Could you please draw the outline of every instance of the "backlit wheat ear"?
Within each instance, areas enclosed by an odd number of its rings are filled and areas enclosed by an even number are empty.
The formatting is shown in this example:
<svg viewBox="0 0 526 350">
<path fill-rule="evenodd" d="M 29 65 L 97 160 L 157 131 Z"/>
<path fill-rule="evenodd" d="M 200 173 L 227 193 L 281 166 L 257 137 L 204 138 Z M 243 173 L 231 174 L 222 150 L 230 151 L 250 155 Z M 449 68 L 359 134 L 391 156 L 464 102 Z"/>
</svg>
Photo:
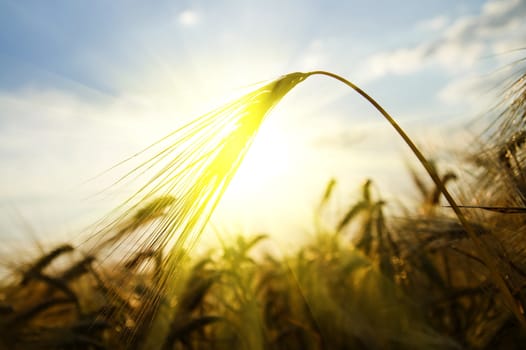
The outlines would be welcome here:
<svg viewBox="0 0 526 350">
<path fill-rule="evenodd" d="M 146 302 L 151 306 L 145 309 L 155 310 L 166 293 L 171 294 L 166 288 L 170 289 L 185 252 L 195 244 L 223 194 L 237 170 L 265 117 L 278 102 L 295 86 L 308 76 L 303 73 L 293 73 L 283 76 L 228 104 L 201 117 L 169 135 L 155 145 L 161 149 L 142 164 L 123 177 L 120 181 L 154 171 L 154 174 L 127 202 L 116 210 L 124 212 L 97 234 L 99 242 L 95 244 L 96 249 L 102 249 L 110 246 L 114 249 L 117 244 L 132 239 L 132 246 L 125 259 L 129 258 L 138 250 L 164 251 L 163 272 L 158 285 L 158 294 Z M 147 324 L 152 320 L 145 319 L 141 324 Z M 140 315 L 137 318 L 148 318 L 152 316 Z M 152 151 L 156 147 L 149 147 L 144 151 Z M 162 143 L 168 144 L 165 148 L 161 148 Z M 170 200 L 157 200 L 158 197 Z M 139 338 L 132 342 L 141 342 Z"/>
<path fill-rule="evenodd" d="M 154 168 L 157 172 L 129 199 L 118 210 L 125 211 L 102 230 L 103 235 L 98 235 L 103 245 L 116 242 L 140 226 L 147 226 L 148 234 L 139 242 L 143 248 L 154 249 L 162 249 L 170 246 L 174 251 L 185 247 L 185 241 L 191 246 L 204 227 L 230 181 L 234 175 L 253 140 L 263 120 L 270 110 L 297 84 L 307 77 L 302 73 L 293 73 L 281 77 L 240 98 L 199 118 L 161 140 L 168 145 L 123 177 L 120 181 L 146 173 Z M 109 232 L 119 233 L 113 237 Z M 169 200 L 156 200 L 162 197 Z"/>
</svg>

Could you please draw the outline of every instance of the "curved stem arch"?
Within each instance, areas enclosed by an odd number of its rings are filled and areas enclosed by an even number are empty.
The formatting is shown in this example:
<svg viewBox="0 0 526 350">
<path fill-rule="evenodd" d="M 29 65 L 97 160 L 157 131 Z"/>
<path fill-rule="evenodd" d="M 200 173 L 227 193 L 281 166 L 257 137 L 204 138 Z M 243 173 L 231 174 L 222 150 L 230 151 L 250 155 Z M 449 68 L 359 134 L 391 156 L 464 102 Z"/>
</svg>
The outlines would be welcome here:
<svg viewBox="0 0 526 350">
<path fill-rule="evenodd" d="M 526 328 L 526 320 L 522 306 L 519 301 L 515 299 L 502 275 L 498 270 L 492 254 L 486 245 L 477 235 L 473 227 L 466 218 L 448 190 L 430 163 L 411 139 L 388 112 L 374 99 L 368 94 L 356 85 L 348 80 L 336 74 L 326 71 L 319 71 L 306 72 L 306 77 L 317 75 L 323 75 L 337 80 L 351 88 L 365 99 L 377 109 L 380 113 L 391 125 L 408 146 L 417 158 L 451 207 L 469 237 L 473 242 L 482 259 L 489 270 L 492 277 L 498 288 L 503 294 L 504 299 L 507 306 L 514 314 L 524 328 Z"/>
</svg>

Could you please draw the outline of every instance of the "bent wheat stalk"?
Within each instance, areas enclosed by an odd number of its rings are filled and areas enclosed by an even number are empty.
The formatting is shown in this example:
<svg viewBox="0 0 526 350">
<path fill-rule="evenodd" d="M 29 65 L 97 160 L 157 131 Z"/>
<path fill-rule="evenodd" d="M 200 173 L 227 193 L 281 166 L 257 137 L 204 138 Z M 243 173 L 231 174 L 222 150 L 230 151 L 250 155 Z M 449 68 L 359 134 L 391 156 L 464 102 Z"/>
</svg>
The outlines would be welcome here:
<svg viewBox="0 0 526 350">
<path fill-rule="evenodd" d="M 170 295 L 167 286 L 174 283 L 174 276 L 186 251 L 193 247 L 242 161 L 262 122 L 276 104 L 299 83 L 314 75 L 326 76 L 337 80 L 351 88 L 372 104 L 391 125 L 413 152 L 453 210 L 490 272 L 493 280 L 503 295 L 505 302 L 525 328 L 526 322 L 519 303 L 515 299 L 493 260 L 493 255 L 469 223 L 431 164 L 405 132 L 378 102 L 353 83 L 338 75 L 325 71 L 314 71 L 305 73 L 297 72 L 285 75 L 201 117 L 177 130 L 144 150 L 143 154 L 154 151 L 155 147 L 167 143 L 166 147 L 150 156 L 146 161 L 118 181 L 123 181 L 134 176 L 141 176 L 153 168 L 158 170 L 119 210 L 124 210 L 124 215 L 119 216 L 100 232 L 118 231 L 131 235 L 129 227 L 138 227 L 143 222 L 133 224 L 134 214 L 143 203 L 153 201 L 156 197 L 173 198 L 167 206 L 161 205 L 150 209 L 158 214 L 160 209 L 164 213 L 148 222 L 148 227 L 141 241 L 136 241 L 143 249 L 160 250 L 166 251 L 163 276 L 159 285 L 159 295 L 149 302 L 155 310 L 162 298 Z M 118 241 L 124 237 L 115 237 Z"/>
<path fill-rule="evenodd" d="M 332 73 L 324 71 L 314 71 L 306 74 L 310 75 L 314 75 L 318 74 L 328 76 L 337 80 L 350 87 L 374 106 L 391 125 L 409 147 L 422 165 L 437 187 L 453 210 L 459 221 L 464 228 L 468 236 L 472 241 L 485 264 L 489 270 L 493 281 L 501 292 L 507 306 L 514 314 L 523 327 L 526 328 L 526 320 L 521 303 L 515 299 L 504 278 L 499 271 L 494 261 L 495 258 L 486 245 L 478 236 L 473 228 L 463 214 L 456 202 L 451 195 L 429 161 L 424 156 L 417 146 L 392 117 L 385 111 L 383 107 L 370 96 L 353 83 L 342 77 Z"/>
</svg>

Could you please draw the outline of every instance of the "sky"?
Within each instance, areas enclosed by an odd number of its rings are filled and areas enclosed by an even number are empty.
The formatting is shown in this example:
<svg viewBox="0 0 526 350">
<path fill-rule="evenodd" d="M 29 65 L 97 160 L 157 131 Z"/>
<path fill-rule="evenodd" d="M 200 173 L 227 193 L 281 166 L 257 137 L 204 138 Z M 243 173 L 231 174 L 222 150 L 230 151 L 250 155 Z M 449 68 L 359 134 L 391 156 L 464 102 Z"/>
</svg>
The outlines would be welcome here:
<svg viewBox="0 0 526 350">
<path fill-rule="evenodd" d="M 349 78 L 377 99 L 428 152 L 458 143 L 468 122 L 491 107 L 505 77 L 511 76 L 526 47 L 526 0 L 332 1 L 310 0 L 298 1 L 123 1 L 18 1 L 0 0 L 0 228 L 3 236 L 13 240 L 33 234 L 40 238 L 71 237 L 123 200 L 130 189 L 113 189 L 97 194 L 119 176 L 118 171 L 97 175 L 252 84 L 291 72 L 324 69 Z M 343 209 L 366 178 L 372 177 L 380 194 L 393 202 L 411 192 L 404 164 L 412 155 L 373 109 L 337 82 L 315 76 L 294 89 L 270 116 L 212 221 L 218 231 L 241 233 L 271 231 L 281 238 L 302 235 L 312 226 L 312 214 L 328 180 L 335 176 L 341 185 L 332 211 Z"/>
</svg>

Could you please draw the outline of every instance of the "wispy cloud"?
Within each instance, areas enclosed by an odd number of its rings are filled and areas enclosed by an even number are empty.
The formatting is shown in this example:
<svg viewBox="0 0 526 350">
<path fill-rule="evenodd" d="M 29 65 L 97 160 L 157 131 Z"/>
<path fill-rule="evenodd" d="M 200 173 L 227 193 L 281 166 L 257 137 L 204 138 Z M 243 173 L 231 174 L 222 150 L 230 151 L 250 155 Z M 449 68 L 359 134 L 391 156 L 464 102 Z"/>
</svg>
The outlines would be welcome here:
<svg viewBox="0 0 526 350">
<path fill-rule="evenodd" d="M 430 19 L 425 20 L 417 23 L 416 26 L 418 29 L 426 31 L 438 31 L 443 29 L 448 25 L 449 21 L 448 17 L 443 15 L 439 15 Z"/>
<path fill-rule="evenodd" d="M 468 15 L 457 18 L 447 25 L 444 17 L 440 16 L 421 23 L 416 26 L 437 30 L 438 36 L 433 39 L 414 46 L 376 53 L 368 59 L 364 69 L 367 73 L 369 79 L 375 79 L 390 74 L 402 75 L 419 71 L 431 64 L 437 65 L 448 71 L 456 72 L 473 66 L 485 56 L 494 54 L 511 43 L 516 44 L 520 42 L 526 43 L 523 39 L 526 35 L 526 2 L 519 0 L 490 0 L 483 5 L 478 15 Z"/>
<path fill-rule="evenodd" d="M 0 93 L 0 159 L 8 165 L 0 174 L 0 199 L 22 197 L 29 195 L 50 195 L 61 192 L 80 183 L 113 164 L 116 159 L 121 159 L 136 151 L 146 144 L 145 139 L 155 140 L 151 134 L 159 134 L 150 123 L 151 117 L 150 107 L 130 96 L 124 96 L 103 101 L 97 101 L 68 92 L 50 89 L 26 89 L 19 91 Z M 138 138 L 139 130 L 143 131 Z"/>
</svg>

